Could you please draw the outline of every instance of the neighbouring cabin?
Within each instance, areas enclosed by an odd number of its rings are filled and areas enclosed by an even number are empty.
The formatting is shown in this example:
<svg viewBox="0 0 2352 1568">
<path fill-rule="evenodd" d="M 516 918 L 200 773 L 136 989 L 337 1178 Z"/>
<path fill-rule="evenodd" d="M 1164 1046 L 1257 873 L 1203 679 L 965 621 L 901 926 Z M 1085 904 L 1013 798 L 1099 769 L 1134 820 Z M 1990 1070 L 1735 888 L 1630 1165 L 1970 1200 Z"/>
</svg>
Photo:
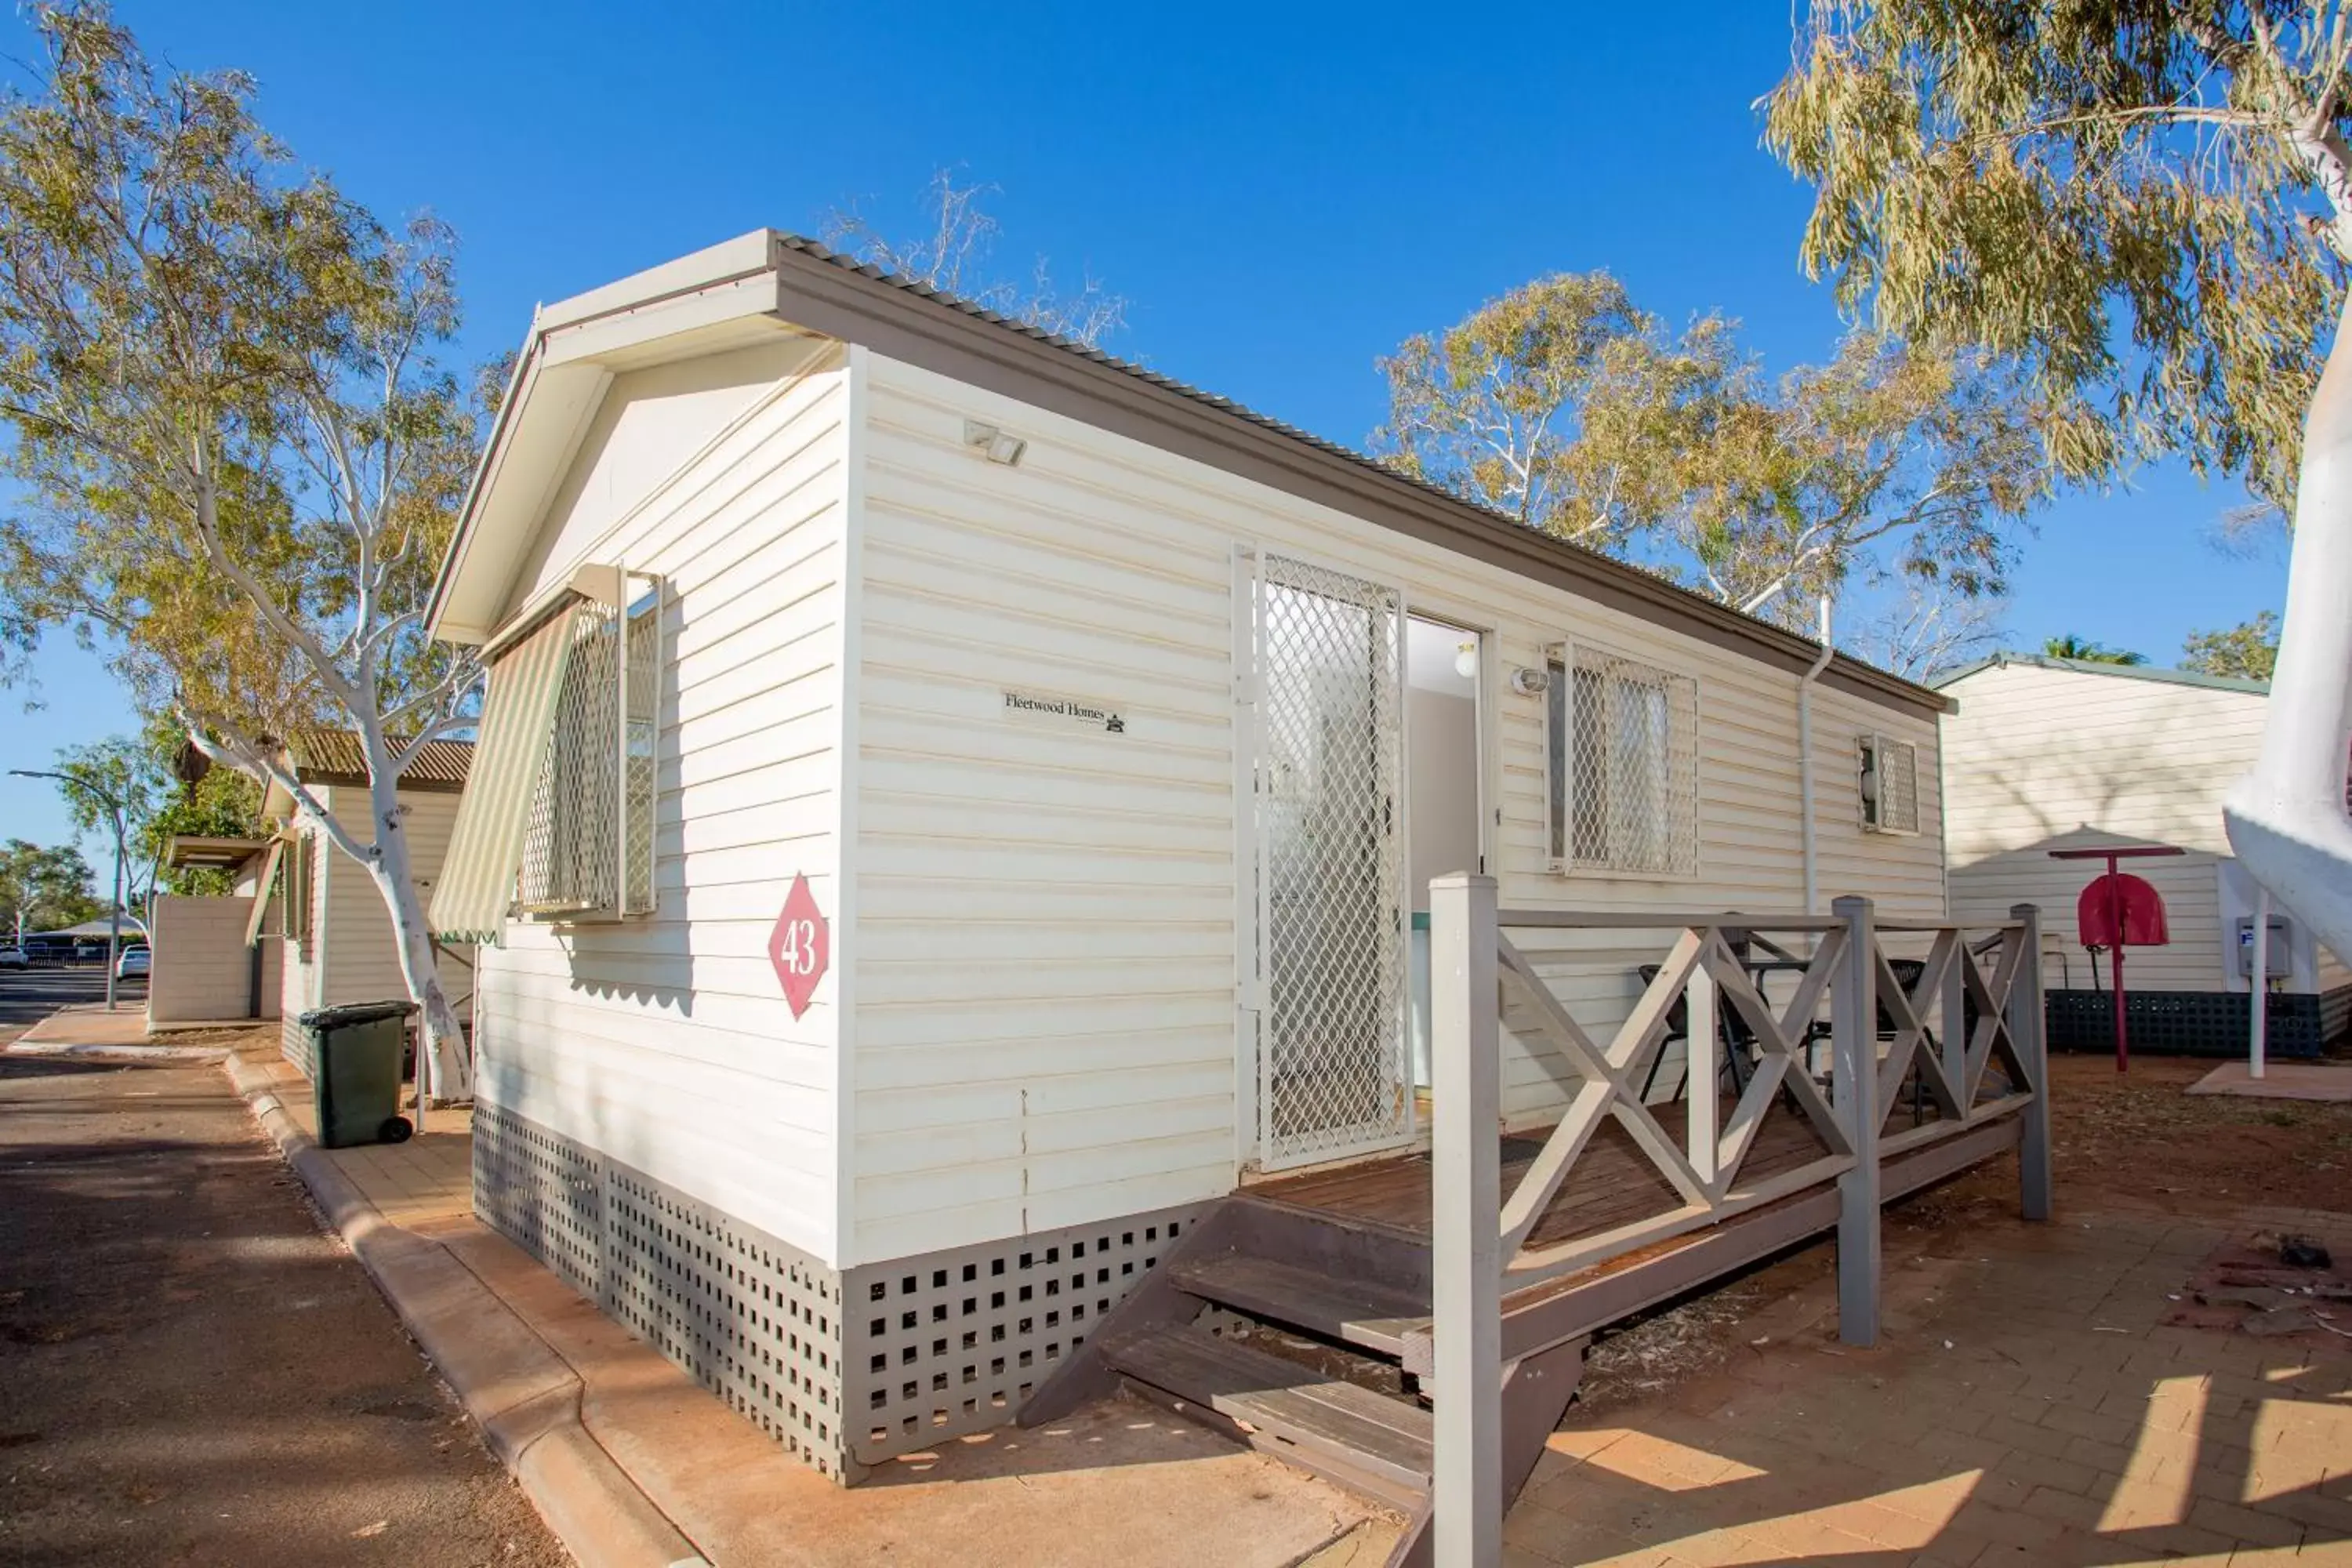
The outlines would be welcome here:
<svg viewBox="0 0 2352 1568">
<path fill-rule="evenodd" d="M 1526 972 L 1588 1032 L 1642 1018 L 1609 1108 L 1748 1093 L 1757 1039 L 1636 1003 L 1703 984 L 1675 956 L 1689 910 L 1802 912 L 1808 893 L 1867 896 L 1886 920 L 1944 920 L 1937 693 L 1818 647 L 1639 571 L 1545 537 L 1206 395 L 761 231 L 539 311 L 433 599 L 435 635 L 483 648 L 491 669 L 474 762 L 432 912 L 446 939 L 478 943 L 476 1197 L 478 1213 L 830 1475 L 1013 1419 L 1110 1314 L 1239 1189 L 1426 1149 L 1435 1063 L 1430 882 L 1447 872 L 1491 874 L 1509 910 L 1652 915 L 1517 931 Z M 1499 1042 L 1497 1116 L 1533 1137 L 1592 1104 L 1572 1044 L 1523 1002 Z M 1738 941 L 1780 1009 L 1801 1005 L 1822 929 L 1801 924 L 1785 942 Z M 1657 1200 L 1685 1233 L 1745 1204 L 1726 1174 L 1723 1200 L 1696 1220 L 1670 1183 Z M 1802 1114 L 1802 1094 L 1763 1089 L 1774 1116 Z M 1810 709 L 1811 801 L 1797 737 Z"/>
<path fill-rule="evenodd" d="M 408 994 L 389 912 L 371 875 L 315 827 L 295 823 L 292 797 L 274 784 L 264 796 L 263 816 L 293 824 L 280 836 L 258 878 L 270 907 L 250 931 L 251 940 L 281 942 L 279 1017 L 283 1055 L 308 1077 L 316 1068 L 299 1017 L 310 1010 L 350 1003 L 405 998 Z M 410 836 L 415 877 L 426 900 L 438 876 L 471 762 L 472 743 L 465 741 L 432 742 L 400 782 L 397 798 Z M 300 731 L 288 743 L 287 757 L 297 778 L 360 843 L 373 843 L 373 812 L 362 752 L 357 736 L 342 731 Z M 467 943 L 438 943 L 439 977 L 461 1021 L 468 1016 L 474 988 L 474 953 Z"/>
<path fill-rule="evenodd" d="M 2053 1049 L 2113 1049 L 2113 1016 L 2105 959 L 2086 949 L 2077 921 L 2078 897 L 2105 862 L 2053 857 L 2051 850 L 2165 847 L 2182 853 L 2119 862 L 2161 896 L 2169 940 L 2164 946 L 2126 948 L 2126 1024 L 2132 1050 L 2227 1055 L 2248 1049 L 2252 924 L 2260 890 L 2230 852 L 2221 812 L 2226 791 L 2254 764 L 2269 696 L 2264 683 L 2006 653 L 1948 676 L 1937 684 L 1958 703 L 1944 726 L 1947 849 L 1954 917 L 1986 920 L 2021 901 L 2042 909 L 2043 965 Z M 2309 1057 L 2352 1032 L 2352 973 L 2289 910 L 2273 908 L 2269 952 L 2269 1050 Z"/>
<path fill-rule="evenodd" d="M 277 941 L 276 910 L 262 886 L 266 869 L 273 866 L 274 840 L 181 835 L 172 837 L 165 853 L 174 868 L 198 868 L 228 872 L 234 879 L 231 893 L 209 896 L 159 894 L 152 899 L 148 921 L 152 965 L 145 1011 L 150 1028 L 278 1018 L 282 984 L 282 943 Z"/>
</svg>

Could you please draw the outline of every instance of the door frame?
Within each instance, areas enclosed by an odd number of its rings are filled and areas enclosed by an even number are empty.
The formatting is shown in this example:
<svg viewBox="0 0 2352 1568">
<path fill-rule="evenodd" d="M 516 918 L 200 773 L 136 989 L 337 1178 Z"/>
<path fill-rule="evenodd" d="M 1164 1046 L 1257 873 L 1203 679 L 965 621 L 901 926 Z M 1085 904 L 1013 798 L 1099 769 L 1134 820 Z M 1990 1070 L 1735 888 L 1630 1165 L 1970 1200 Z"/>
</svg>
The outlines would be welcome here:
<svg viewBox="0 0 2352 1568">
<path fill-rule="evenodd" d="M 1234 1147 L 1236 1176 L 1337 1163 L 1411 1146 L 1422 1137 L 1412 1078 L 1409 974 L 1411 933 L 1409 757 L 1411 742 L 1406 698 L 1405 643 L 1410 621 L 1418 613 L 1402 581 L 1350 563 L 1259 539 L 1238 539 L 1232 547 L 1232 639 L 1235 1009 Z M 1258 703 L 1257 613 L 1265 558 L 1269 554 L 1383 588 L 1396 596 L 1398 664 L 1394 696 L 1397 744 L 1395 827 L 1398 847 L 1393 900 L 1397 924 L 1398 1006 L 1393 1022 L 1406 1095 L 1402 1129 L 1394 1139 L 1360 1149 L 1269 1168 L 1261 1142 L 1263 1110 L 1261 1082 L 1268 984 L 1258 956 L 1269 919 L 1267 889 L 1260 873 L 1264 861 L 1263 822 L 1257 810 L 1256 789 L 1263 718 Z M 1449 613 L 1420 616 L 1480 637 L 1477 729 L 1481 857 L 1492 854 L 1486 819 L 1488 731 L 1486 684 L 1494 637 Z"/>
</svg>

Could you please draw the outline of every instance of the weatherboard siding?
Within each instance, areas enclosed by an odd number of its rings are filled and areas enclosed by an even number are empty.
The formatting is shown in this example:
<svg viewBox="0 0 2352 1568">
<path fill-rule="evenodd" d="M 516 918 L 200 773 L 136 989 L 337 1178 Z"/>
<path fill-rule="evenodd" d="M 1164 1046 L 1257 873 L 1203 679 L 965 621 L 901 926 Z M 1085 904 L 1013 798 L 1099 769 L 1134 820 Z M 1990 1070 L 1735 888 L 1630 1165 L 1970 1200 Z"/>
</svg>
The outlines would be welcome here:
<svg viewBox="0 0 2352 1568">
<path fill-rule="evenodd" d="M 870 356 L 861 412 L 855 929 L 840 961 L 854 966 L 858 1020 L 847 1167 L 857 1260 L 888 1258 L 1199 1200 L 1229 1191 L 1247 1137 L 1236 1086 L 1235 546 L 1240 540 L 1402 587 L 1413 611 L 1486 630 L 1491 854 L 1507 907 L 1791 910 L 1801 904 L 1794 674 L 1137 442 L 878 356 Z M 1699 876 L 1674 880 L 1550 874 L 1545 868 L 1541 700 L 1510 695 L 1507 675 L 1573 637 L 1696 677 L 1699 686 Z M 1823 689 L 1814 695 L 1822 898 L 1865 891 L 1891 914 L 1934 918 L 1944 910 L 1934 722 Z M 1634 965 L 1660 956 L 1669 934 L 1562 944 L 1528 931 L 1523 944 L 1550 950 L 1555 985 L 1591 1026 L 1606 1029 L 1632 1005 Z M 1918 745 L 1923 833 L 1865 835 L 1858 823 L 1856 734 L 1875 730 Z M 1521 1124 L 1541 1121 L 1563 1101 L 1559 1079 L 1514 1039 L 1507 1046 L 1506 1112 Z M 1126 722 L 1118 735 L 1007 713 L 1006 690 L 1113 703 Z M 961 440 L 966 418 L 996 422 L 1030 443 L 1017 468 L 988 463 Z"/>
<path fill-rule="evenodd" d="M 321 879 L 316 950 L 320 966 L 317 1005 L 403 998 L 408 994 L 391 918 L 378 887 L 364 868 L 321 840 L 316 858 Z M 460 796 L 453 793 L 408 791 L 397 797 L 405 815 L 414 872 L 426 904 L 447 847 Z M 374 843 L 368 790 L 355 785 L 326 788 L 324 803 L 335 818 L 364 844 Z M 444 953 L 437 965 L 445 990 L 462 1018 L 473 990 L 470 947 L 456 946 Z"/>
<path fill-rule="evenodd" d="M 477 1043 L 481 1098 L 597 1150 L 826 1260 L 835 1263 L 837 990 L 829 975 L 803 1016 L 793 1019 L 765 949 L 796 871 L 830 917 L 839 905 L 840 645 L 844 626 L 846 376 L 838 350 L 801 348 L 796 356 L 720 354 L 703 374 L 640 381 L 633 395 L 689 397 L 691 408 L 604 411 L 596 430 L 660 434 L 619 462 L 589 446 L 558 504 L 569 504 L 509 613 L 584 562 L 620 562 L 663 577 L 665 650 L 656 809 L 656 914 L 617 924 L 507 924 L 504 948 L 483 951 Z M 709 387 L 739 384 L 748 364 L 768 379 L 721 400 Z M 634 499 L 613 492 L 609 477 L 625 472 L 643 491 Z"/>
<path fill-rule="evenodd" d="M 2044 908 L 2046 984 L 2086 988 L 2093 983 L 2075 919 L 2079 893 L 2105 863 L 2053 860 L 2049 850 L 2122 842 L 2175 845 L 2183 856 L 2126 862 L 2124 868 L 2150 881 L 2166 903 L 2169 944 L 2126 952 L 2126 985 L 2153 990 L 2224 990 L 2230 956 L 2221 925 L 2217 864 L 2230 854 L 2221 807 L 2228 788 L 2255 762 L 2267 699 L 2257 693 L 2017 664 L 1989 667 L 1951 686 L 1960 708 L 1945 723 L 1945 763 L 1954 913 L 1969 919 L 2029 901 Z M 2347 983 L 2342 967 L 2322 951 L 2318 980 L 2322 990 Z"/>
</svg>

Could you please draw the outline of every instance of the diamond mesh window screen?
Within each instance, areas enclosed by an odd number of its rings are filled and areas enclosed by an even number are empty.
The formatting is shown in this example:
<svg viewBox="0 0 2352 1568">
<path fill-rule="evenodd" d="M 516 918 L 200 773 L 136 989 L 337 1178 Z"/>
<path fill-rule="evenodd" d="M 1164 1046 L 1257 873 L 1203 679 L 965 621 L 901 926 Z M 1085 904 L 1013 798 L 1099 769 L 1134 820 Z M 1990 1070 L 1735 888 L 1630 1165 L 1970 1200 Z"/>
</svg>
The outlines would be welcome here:
<svg viewBox="0 0 2352 1568">
<path fill-rule="evenodd" d="M 1890 833 L 1916 834 L 1919 830 L 1916 748 L 1913 744 L 1874 734 L 1859 737 L 1862 824 L 1865 830 Z"/>
<path fill-rule="evenodd" d="M 1694 679 L 1587 645 L 1562 646 L 1548 654 L 1547 719 L 1549 857 L 1555 870 L 1585 869 L 1672 877 L 1694 876 L 1697 868 L 1696 795 L 1697 704 Z"/>
<path fill-rule="evenodd" d="M 518 879 L 518 911 L 541 919 L 609 918 L 649 912 L 654 907 L 653 832 L 660 661 L 658 586 L 627 607 L 587 599 L 570 608 L 572 643 L 531 795 Z"/>
<path fill-rule="evenodd" d="M 1256 601 L 1257 731 L 1255 805 L 1259 842 L 1260 959 L 1265 995 L 1260 1057 L 1260 1163 L 1272 1169 L 1394 1145 L 1412 1135 L 1412 1101 L 1404 1034 L 1400 831 L 1402 605 L 1395 591 L 1307 563 L 1269 556 L 1263 561 Z"/>
</svg>

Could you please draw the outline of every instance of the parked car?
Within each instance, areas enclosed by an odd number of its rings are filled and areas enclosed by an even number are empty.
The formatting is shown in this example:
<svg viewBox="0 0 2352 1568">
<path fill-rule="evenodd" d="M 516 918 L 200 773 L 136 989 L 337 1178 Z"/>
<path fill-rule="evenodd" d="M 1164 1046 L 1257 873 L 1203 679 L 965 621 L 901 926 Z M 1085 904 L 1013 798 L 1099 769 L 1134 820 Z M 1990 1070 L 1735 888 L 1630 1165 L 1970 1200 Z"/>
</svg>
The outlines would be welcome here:
<svg viewBox="0 0 2352 1568">
<path fill-rule="evenodd" d="M 28 967 L 27 956 L 22 948 L 12 944 L 0 945 L 0 969 L 25 969 Z"/>
<path fill-rule="evenodd" d="M 151 968 L 151 951 L 143 945 L 123 949 L 116 965 L 116 976 L 119 980 L 134 978 L 144 979 L 149 976 Z"/>
</svg>

